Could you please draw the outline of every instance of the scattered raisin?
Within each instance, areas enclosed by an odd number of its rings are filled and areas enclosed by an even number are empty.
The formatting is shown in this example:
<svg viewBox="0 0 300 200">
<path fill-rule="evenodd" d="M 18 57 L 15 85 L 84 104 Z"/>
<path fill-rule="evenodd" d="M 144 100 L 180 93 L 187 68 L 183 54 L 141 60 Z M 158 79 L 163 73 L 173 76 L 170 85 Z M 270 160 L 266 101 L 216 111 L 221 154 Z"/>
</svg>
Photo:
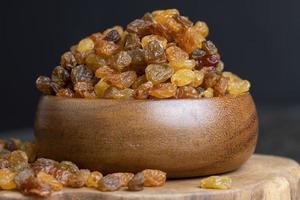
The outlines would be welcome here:
<svg viewBox="0 0 300 200">
<path fill-rule="evenodd" d="M 158 170 L 148 169 L 144 170 L 143 169 L 144 179 L 144 186 L 149 187 L 155 187 L 164 185 L 166 181 L 166 173 L 162 171 Z"/>
<path fill-rule="evenodd" d="M 28 158 L 28 161 L 31 162 L 35 161 L 35 160 L 37 156 L 37 149 L 36 144 L 35 144 L 31 142 L 22 142 L 20 146 L 20 150 L 24 151 L 26 154 Z"/>
<path fill-rule="evenodd" d="M 16 184 L 14 180 L 16 175 L 17 174 L 9 169 L 5 168 L 2 169 L 0 169 L 0 188 L 4 190 L 9 190 L 16 189 Z"/>
<path fill-rule="evenodd" d="M 122 186 L 122 181 L 120 177 L 118 176 L 112 175 L 114 174 L 109 174 L 104 177 L 98 182 L 98 186 L 97 189 L 103 192 L 108 192 L 115 191 L 121 188 Z"/>
<path fill-rule="evenodd" d="M 86 184 L 87 187 L 96 188 L 98 188 L 98 182 L 102 179 L 103 175 L 99 172 L 98 171 L 95 171 L 91 172 L 85 184 Z"/>
<path fill-rule="evenodd" d="M 110 175 L 115 176 L 121 177 L 120 178 L 121 181 L 122 187 L 126 187 L 128 186 L 128 182 L 134 177 L 134 174 L 132 173 L 122 173 L 118 172 L 120 173 L 113 173 Z"/>
<path fill-rule="evenodd" d="M 129 181 L 128 186 L 128 190 L 131 191 L 139 191 L 143 190 L 144 186 L 144 173 L 142 172 L 138 172 L 140 173 L 135 174 L 133 178 Z"/>
<path fill-rule="evenodd" d="M 63 186 L 60 182 L 59 182 L 52 176 L 42 171 L 37 174 L 37 179 L 38 179 L 42 182 L 49 185 L 53 191 L 58 191 L 62 190 Z"/>
<path fill-rule="evenodd" d="M 16 151 L 11 152 L 7 159 L 9 163 L 11 169 L 12 169 L 17 172 L 22 170 L 28 167 L 28 158 L 25 152 L 24 152 L 20 150 L 16 150 Z"/>
<path fill-rule="evenodd" d="M 89 175 L 87 175 L 87 171 L 80 170 L 78 171 L 73 173 L 69 175 L 67 181 L 66 185 L 69 187 L 76 188 L 80 188 L 84 186 Z"/>
<path fill-rule="evenodd" d="M 5 141 L 5 143 L 4 148 L 10 151 L 13 151 L 18 149 L 18 147 L 16 141 L 12 139 L 9 139 Z"/>
<path fill-rule="evenodd" d="M 231 187 L 232 182 L 231 178 L 230 178 L 226 176 L 211 176 L 207 178 L 201 180 L 200 185 L 201 188 L 208 189 L 230 189 Z"/>
</svg>

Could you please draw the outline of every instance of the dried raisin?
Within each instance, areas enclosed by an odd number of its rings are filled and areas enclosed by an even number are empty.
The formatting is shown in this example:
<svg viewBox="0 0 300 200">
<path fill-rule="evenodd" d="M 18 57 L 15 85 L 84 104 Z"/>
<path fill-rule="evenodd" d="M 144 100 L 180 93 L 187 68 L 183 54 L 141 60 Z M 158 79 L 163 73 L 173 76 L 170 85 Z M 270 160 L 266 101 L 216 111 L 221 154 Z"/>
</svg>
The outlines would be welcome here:
<svg viewBox="0 0 300 200">
<path fill-rule="evenodd" d="M 144 186 L 144 173 L 142 172 L 138 172 L 140 173 L 135 174 L 133 178 L 129 181 L 128 186 L 128 190 L 131 191 L 139 191 L 143 190 Z"/>
<path fill-rule="evenodd" d="M 144 179 L 144 186 L 149 187 L 155 187 L 164 185 L 166 181 L 166 173 L 162 171 L 158 170 L 148 169 L 144 170 L 143 169 Z"/>
<path fill-rule="evenodd" d="M 122 186 L 122 181 L 120 177 L 119 176 L 115 176 L 111 174 L 109 174 L 102 178 L 98 183 L 98 187 L 97 189 L 103 192 L 108 192 L 115 191 L 121 188 Z"/>
</svg>

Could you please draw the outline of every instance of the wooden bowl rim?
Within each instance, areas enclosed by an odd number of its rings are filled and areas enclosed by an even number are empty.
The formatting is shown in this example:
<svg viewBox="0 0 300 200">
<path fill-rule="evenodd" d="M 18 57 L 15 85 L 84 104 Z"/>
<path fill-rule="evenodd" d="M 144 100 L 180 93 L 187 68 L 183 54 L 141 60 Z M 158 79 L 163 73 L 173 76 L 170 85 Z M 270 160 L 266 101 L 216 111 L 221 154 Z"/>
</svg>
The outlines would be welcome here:
<svg viewBox="0 0 300 200">
<path fill-rule="evenodd" d="M 241 94 L 235 95 L 228 94 L 224 96 L 207 98 L 191 99 L 193 98 L 187 99 L 148 99 L 144 100 L 130 99 L 109 99 L 99 98 L 95 99 L 79 98 L 73 98 L 61 97 L 50 95 L 44 95 L 40 98 L 43 99 L 50 99 L 64 101 L 92 101 L 97 102 L 95 101 L 110 102 L 154 102 L 161 102 L 178 101 L 176 102 L 183 101 L 202 101 L 200 102 L 206 101 L 223 100 L 227 99 L 231 99 L 240 98 L 248 96 L 248 97 L 252 97 L 252 96 L 249 91 Z"/>
</svg>

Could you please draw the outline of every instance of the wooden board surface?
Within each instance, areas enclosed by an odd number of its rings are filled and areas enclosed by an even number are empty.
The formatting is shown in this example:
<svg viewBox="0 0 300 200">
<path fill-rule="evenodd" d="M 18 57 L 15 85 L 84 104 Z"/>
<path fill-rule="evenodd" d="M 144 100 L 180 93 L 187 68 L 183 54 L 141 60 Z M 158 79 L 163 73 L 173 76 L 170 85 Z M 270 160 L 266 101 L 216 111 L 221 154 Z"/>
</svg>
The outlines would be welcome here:
<svg viewBox="0 0 300 200">
<path fill-rule="evenodd" d="M 198 187 L 201 178 L 174 180 L 168 180 L 165 186 L 157 188 L 146 188 L 142 191 L 138 192 L 129 192 L 124 189 L 122 191 L 102 193 L 96 190 L 84 188 L 80 189 L 65 189 L 60 192 L 53 193 L 51 197 L 47 198 L 49 200 L 79 200 L 83 199 L 94 200 L 131 200 L 144 199 L 148 200 L 152 199 L 165 200 L 237 200 L 296 200 L 300 199 L 300 168 L 298 163 L 290 159 L 280 157 L 261 155 L 255 155 L 238 170 L 227 174 L 229 176 L 233 179 L 233 188 L 229 190 L 215 190 L 201 189 Z M 19 193 L 2 191 L 0 194 L 0 199 L 15 200 L 23 200 L 36 199 L 33 197 L 25 197 Z"/>
</svg>

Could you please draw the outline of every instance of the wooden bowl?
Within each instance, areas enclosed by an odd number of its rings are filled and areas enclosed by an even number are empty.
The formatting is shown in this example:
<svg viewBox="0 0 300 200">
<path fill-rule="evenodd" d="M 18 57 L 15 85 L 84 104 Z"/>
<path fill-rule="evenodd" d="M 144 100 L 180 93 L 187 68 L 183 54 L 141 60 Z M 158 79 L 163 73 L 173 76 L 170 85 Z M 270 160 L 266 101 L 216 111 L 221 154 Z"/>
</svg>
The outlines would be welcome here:
<svg viewBox="0 0 300 200">
<path fill-rule="evenodd" d="M 71 160 L 81 167 L 100 171 L 105 174 L 115 172 L 137 172 L 147 168 L 164 170 L 170 178 L 191 177 L 215 174 L 231 171 L 241 166 L 252 154 L 256 146 L 258 131 L 258 122 L 255 105 L 249 93 L 237 96 L 230 96 L 200 99 L 168 100 L 137 100 L 73 99 L 47 96 L 42 98 L 39 104 L 35 125 L 35 134 L 37 142 L 39 156 L 59 160 Z"/>
</svg>

